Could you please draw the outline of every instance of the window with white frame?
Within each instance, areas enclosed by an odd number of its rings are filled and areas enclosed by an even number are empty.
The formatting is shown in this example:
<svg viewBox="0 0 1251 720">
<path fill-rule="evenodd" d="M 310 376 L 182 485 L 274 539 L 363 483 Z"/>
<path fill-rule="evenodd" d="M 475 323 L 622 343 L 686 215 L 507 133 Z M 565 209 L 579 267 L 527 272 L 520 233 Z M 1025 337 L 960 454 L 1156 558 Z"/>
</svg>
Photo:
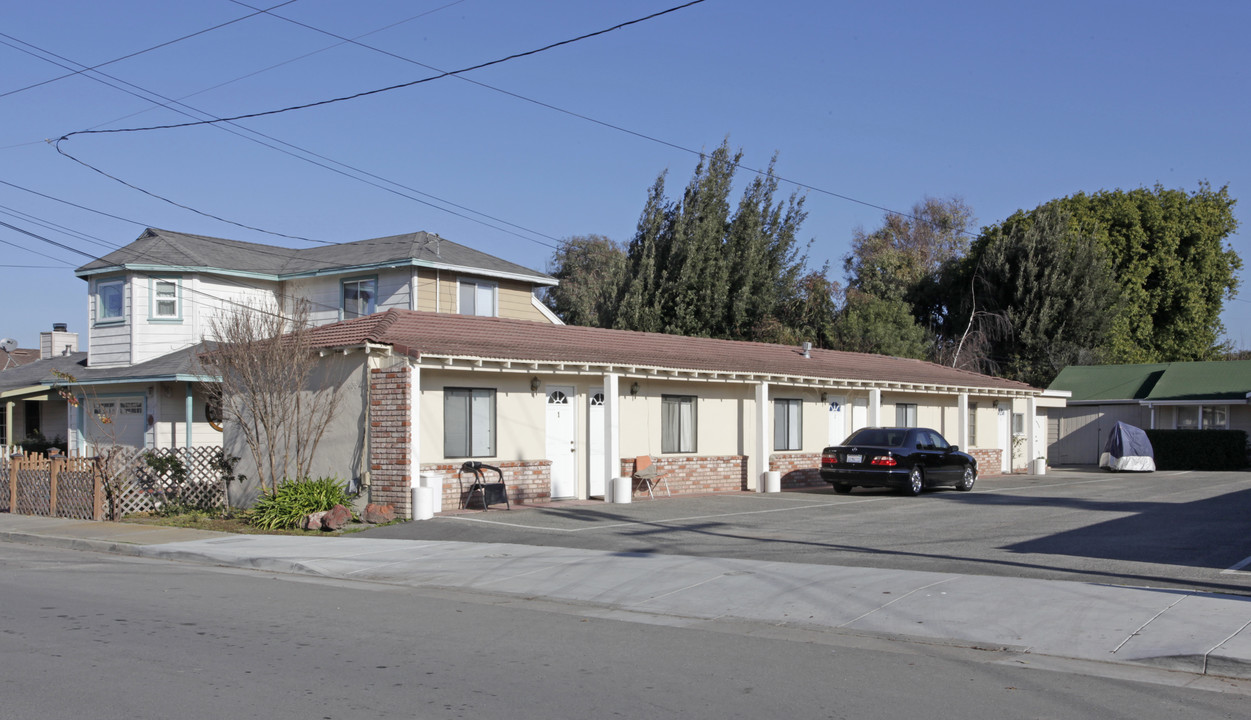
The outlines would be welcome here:
<svg viewBox="0 0 1251 720">
<path fill-rule="evenodd" d="M 96 281 L 96 322 L 119 322 L 124 320 L 125 279 L 117 279 Z"/>
<path fill-rule="evenodd" d="M 1012 434 L 1015 436 L 1021 436 L 1025 434 L 1025 417 L 1024 413 L 1012 413 Z"/>
<path fill-rule="evenodd" d="M 662 395 L 661 442 L 661 449 L 663 453 L 696 452 L 696 427 L 697 421 L 696 396 L 684 396 Z"/>
<path fill-rule="evenodd" d="M 498 294 L 498 287 L 496 283 L 476 279 L 460 278 L 458 294 L 458 314 L 492 317 L 497 316 Z"/>
<path fill-rule="evenodd" d="M 774 450 L 802 450 L 802 402 L 797 399 L 774 399 Z"/>
<path fill-rule="evenodd" d="M 494 456 L 496 451 L 496 390 L 488 388 L 444 388 L 444 454 L 445 458 L 488 457 Z"/>
<path fill-rule="evenodd" d="M 346 279 L 341 282 L 341 300 L 342 318 L 346 320 L 373 314 L 376 310 L 377 281 L 376 277 Z"/>
<path fill-rule="evenodd" d="M 1176 420 L 1175 425 L 1176 429 L 1198 429 L 1200 420 L 1200 408 L 1197 406 L 1180 406 L 1176 408 Z"/>
<path fill-rule="evenodd" d="M 1220 405 L 1222 406 L 1202 406 L 1202 429 L 1228 429 L 1228 406 Z"/>
<path fill-rule="evenodd" d="M 970 447 L 976 446 L 975 440 L 977 436 L 977 403 L 969 403 L 968 408 L 968 437 L 967 441 Z"/>
<path fill-rule="evenodd" d="M 181 291 L 179 278 L 152 278 L 150 285 L 151 298 L 150 311 L 150 318 L 156 320 L 181 320 Z"/>
<path fill-rule="evenodd" d="M 917 427 L 917 404 L 913 403 L 896 403 L 896 426 L 901 427 Z"/>
</svg>

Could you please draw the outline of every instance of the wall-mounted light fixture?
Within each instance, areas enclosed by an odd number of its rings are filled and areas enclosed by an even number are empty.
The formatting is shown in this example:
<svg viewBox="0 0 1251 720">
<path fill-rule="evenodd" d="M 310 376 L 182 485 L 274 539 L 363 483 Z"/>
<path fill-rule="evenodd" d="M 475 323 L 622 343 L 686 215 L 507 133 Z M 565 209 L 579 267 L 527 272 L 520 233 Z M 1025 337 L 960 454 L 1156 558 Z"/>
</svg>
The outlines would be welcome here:
<svg viewBox="0 0 1251 720">
<path fill-rule="evenodd" d="M 536 376 L 531 379 L 530 384 L 530 388 L 532 392 L 536 392 L 539 390 L 541 383 L 540 379 Z"/>
<path fill-rule="evenodd" d="M 827 403 L 829 397 L 827 392 L 822 392 L 820 396 L 821 402 L 823 403 Z"/>
<path fill-rule="evenodd" d="M 638 382 L 633 382 L 630 387 L 630 396 L 637 396 L 639 392 L 640 387 Z"/>
</svg>

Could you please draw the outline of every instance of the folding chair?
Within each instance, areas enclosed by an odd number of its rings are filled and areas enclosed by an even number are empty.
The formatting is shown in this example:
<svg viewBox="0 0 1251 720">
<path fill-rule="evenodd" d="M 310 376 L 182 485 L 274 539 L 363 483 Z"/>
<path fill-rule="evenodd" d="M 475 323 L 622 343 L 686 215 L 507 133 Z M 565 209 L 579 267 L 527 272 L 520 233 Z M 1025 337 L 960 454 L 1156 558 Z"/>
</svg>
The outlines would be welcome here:
<svg viewBox="0 0 1251 720">
<path fill-rule="evenodd" d="M 651 499 L 655 499 L 653 491 L 658 485 L 663 484 L 667 496 L 672 496 L 666 480 L 668 472 L 661 472 L 654 462 L 651 456 L 636 456 L 635 467 L 632 477 L 634 481 L 634 490 L 637 491 L 640 485 L 645 487 Z"/>
</svg>

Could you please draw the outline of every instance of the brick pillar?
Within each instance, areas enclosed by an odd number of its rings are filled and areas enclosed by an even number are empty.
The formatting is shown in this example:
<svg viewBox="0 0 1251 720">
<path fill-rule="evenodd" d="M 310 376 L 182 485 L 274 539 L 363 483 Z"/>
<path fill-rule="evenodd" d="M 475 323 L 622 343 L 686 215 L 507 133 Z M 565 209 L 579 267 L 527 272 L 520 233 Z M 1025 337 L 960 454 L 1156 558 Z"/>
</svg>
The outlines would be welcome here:
<svg viewBox="0 0 1251 720">
<path fill-rule="evenodd" d="M 411 459 L 412 445 L 410 411 L 413 400 L 411 373 L 407 366 L 384 369 L 371 369 L 370 374 L 370 404 L 368 418 L 370 433 L 368 453 L 371 475 L 371 502 L 393 504 L 397 516 L 411 518 Z"/>
</svg>

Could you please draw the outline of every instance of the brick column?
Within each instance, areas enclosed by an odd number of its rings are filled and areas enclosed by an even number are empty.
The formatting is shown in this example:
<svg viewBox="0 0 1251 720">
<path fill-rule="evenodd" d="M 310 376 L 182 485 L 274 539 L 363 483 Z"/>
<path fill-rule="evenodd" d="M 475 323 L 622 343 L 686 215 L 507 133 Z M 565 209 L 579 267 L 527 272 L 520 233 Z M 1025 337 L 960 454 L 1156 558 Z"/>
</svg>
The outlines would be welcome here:
<svg viewBox="0 0 1251 720">
<path fill-rule="evenodd" d="M 400 517 L 412 517 L 411 499 L 412 473 L 411 459 L 412 445 L 410 411 L 413 402 L 410 370 L 406 365 L 387 369 L 371 369 L 370 374 L 370 406 L 368 412 L 370 435 L 368 452 L 371 475 L 371 502 L 392 504 Z"/>
</svg>

